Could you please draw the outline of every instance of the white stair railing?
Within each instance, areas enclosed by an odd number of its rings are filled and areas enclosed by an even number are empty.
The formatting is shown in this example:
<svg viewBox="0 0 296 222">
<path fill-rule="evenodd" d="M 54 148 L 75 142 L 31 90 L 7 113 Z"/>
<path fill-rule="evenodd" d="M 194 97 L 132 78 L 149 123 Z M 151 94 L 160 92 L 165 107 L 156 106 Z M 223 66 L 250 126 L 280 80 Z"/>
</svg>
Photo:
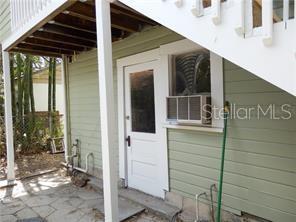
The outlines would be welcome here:
<svg viewBox="0 0 296 222">
<path fill-rule="evenodd" d="M 51 1 L 52 0 L 10 0 L 11 10 L 11 30 L 13 31 L 20 27 L 30 20 L 33 17 L 42 11 Z"/>
</svg>

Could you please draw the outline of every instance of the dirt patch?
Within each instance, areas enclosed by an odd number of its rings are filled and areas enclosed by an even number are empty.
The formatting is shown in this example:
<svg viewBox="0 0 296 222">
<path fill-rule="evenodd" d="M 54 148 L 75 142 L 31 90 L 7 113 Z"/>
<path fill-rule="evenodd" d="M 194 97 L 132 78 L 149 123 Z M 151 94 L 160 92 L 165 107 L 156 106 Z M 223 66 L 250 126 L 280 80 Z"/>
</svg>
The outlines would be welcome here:
<svg viewBox="0 0 296 222">
<path fill-rule="evenodd" d="M 63 153 L 59 154 L 51 154 L 44 152 L 43 153 L 26 155 L 20 155 L 16 160 L 16 178 L 21 178 L 33 175 L 46 170 L 51 170 L 55 168 L 61 168 L 60 162 L 64 161 L 64 155 Z M 0 180 L 5 178 L 6 165 L 6 161 L 3 157 L 0 161 Z"/>
</svg>

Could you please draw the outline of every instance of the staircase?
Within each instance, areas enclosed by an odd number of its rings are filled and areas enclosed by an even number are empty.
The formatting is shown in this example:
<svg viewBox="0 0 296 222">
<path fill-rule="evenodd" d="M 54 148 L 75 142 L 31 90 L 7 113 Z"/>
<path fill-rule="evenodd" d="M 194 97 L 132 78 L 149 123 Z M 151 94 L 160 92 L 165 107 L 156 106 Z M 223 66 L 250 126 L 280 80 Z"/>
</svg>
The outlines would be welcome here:
<svg viewBox="0 0 296 222">
<path fill-rule="evenodd" d="M 223 57 L 276 86 L 295 96 L 296 96 L 296 20 L 291 12 L 295 11 L 296 0 L 293 5 L 289 0 L 279 0 L 275 1 L 269 0 L 227 0 L 225 1 L 217 0 L 121 0 L 119 1 L 139 12 L 183 36 Z M 209 1 L 211 6 L 205 8 L 204 3 Z M 282 1 L 278 9 L 274 6 L 280 1 Z"/>
</svg>

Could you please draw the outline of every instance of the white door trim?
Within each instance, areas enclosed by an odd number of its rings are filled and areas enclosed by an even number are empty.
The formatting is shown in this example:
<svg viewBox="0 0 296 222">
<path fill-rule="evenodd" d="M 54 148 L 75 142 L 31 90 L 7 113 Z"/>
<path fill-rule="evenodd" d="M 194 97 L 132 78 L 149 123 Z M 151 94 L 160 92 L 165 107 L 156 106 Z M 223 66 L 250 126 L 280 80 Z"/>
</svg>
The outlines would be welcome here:
<svg viewBox="0 0 296 222">
<path fill-rule="evenodd" d="M 126 186 L 128 180 L 127 176 L 127 150 L 125 138 L 126 138 L 125 111 L 125 98 L 124 75 L 124 68 L 128 66 L 157 60 L 159 63 L 158 69 L 162 71 L 160 60 L 160 56 L 159 49 L 156 49 L 137 54 L 120 59 L 117 60 L 117 79 L 118 101 L 118 128 L 119 160 L 119 175 L 121 179 L 125 179 Z M 161 185 L 163 190 L 168 190 L 169 188 L 168 154 L 167 147 L 167 131 L 165 127 L 161 127 L 161 145 L 162 149 L 160 151 L 157 155 L 161 155 L 163 160 L 161 163 L 163 165 L 159 168 L 162 170 L 162 177 Z M 165 123 L 166 117 L 166 111 L 165 102 L 166 98 L 169 94 L 168 73 L 164 72 L 166 73 L 162 73 L 161 84 L 164 89 L 159 92 L 160 95 L 155 94 L 156 98 L 162 101 L 159 103 L 164 105 L 160 109 L 160 117 Z"/>
</svg>

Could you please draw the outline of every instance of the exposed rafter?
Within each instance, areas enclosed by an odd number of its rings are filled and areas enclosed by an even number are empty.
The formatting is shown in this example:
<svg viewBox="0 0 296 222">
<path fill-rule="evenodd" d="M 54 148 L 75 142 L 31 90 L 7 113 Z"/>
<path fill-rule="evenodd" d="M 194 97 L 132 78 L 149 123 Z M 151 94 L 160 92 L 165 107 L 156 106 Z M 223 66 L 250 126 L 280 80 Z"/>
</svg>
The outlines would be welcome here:
<svg viewBox="0 0 296 222">
<path fill-rule="evenodd" d="M 58 13 L 48 19 L 43 25 L 38 27 L 25 38 L 24 38 L 10 51 L 20 51 L 26 53 L 38 55 L 44 55 L 58 57 L 62 54 L 71 55 L 95 48 L 97 39 L 96 32 L 96 14 L 94 1 L 90 0 L 85 2 L 77 1 L 69 5 Z M 141 28 L 147 25 L 156 25 L 157 23 L 121 4 L 111 4 L 111 17 L 112 41 L 117 41 L 126 37 L 130 34 L 141 30 Z"/>
</svg>

